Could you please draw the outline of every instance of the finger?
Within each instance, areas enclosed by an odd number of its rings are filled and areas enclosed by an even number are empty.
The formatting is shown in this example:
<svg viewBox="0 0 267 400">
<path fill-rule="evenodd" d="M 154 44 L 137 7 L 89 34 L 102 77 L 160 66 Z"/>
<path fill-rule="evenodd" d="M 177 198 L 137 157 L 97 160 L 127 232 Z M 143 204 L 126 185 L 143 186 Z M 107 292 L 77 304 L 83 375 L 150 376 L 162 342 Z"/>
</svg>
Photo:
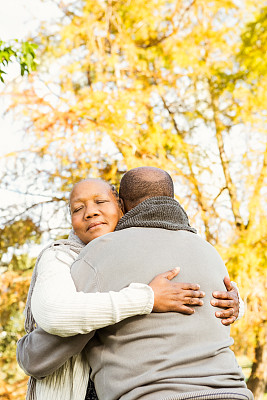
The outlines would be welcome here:
<svg viewBox="0 0 267 400">
<path fill-rule="evenodd" d="M 226 319 L 222 319 L 221 321 L 223 325 L 227 326 L 233 323 L 234 321 L 235 323 L 236 317 L 234 316 L 231 317 Z"/>
<path fill-rule="evenodd" d="M 184 298 L 201 298 L 205 297 L 205 292 L 196 290 L 183 290 L 183 294 Z M 181 290 L 180 292 L 177 288 L 177 292 L 179 292 L 180 294 Z"/>
<path fill-rule="evenodd" d="M 177 311 L 180 313 L 187 315 L 191 315 L 195 313 L 195 310 L 192 308 L 188 307 L 185 305 L 183 306 L 181 306 L 177 307 Z"/>
<path fill-rule="evenodd" d="M 225 319 L 226 317 L 226 319 L 230 317 L 234 316 L 234 311 L 231 307 L 230 309 L 215 312 L 216 317 L 219 318 Z"/>
<path fill-rule="evenodd" d="M 226 292 L 216 291 L 212 293 L 213 297 L 217 298 L 218 299 L 229 300 L 233 299 L 233 294 L 230 292 Z"/>
<path fill-rule="evenodd" d="M 171 280 L 178 275 L 180 271 L 180 267 L 176 267 L 178 268 L 175 268 L 162 274 L 159 275 L 169 280 Z"/>
<path fill-rule="evenodd" d="M 211 305 L 216 306 L 214 307 L 225 308 L 231 308 L 235 306 L 235 302 L 234 301 L 229 299 L 225 300 L 221 300 L 213 299 L 211 301 Z"/>
<path fill-rule="evenodd" d="M 184 304 L 187 305 L 202 306 L 204 303 L 201 299 L 197 298 L 189 298 L 184 300 Z"/>
<path fill-rule="evenodd" d="M 180 286 L 181 284 L 181 289 L 185 290 L 189 290 L 198 291 L 200 289 L 200 285 L 199 284 L 187 283 L 181 283 Z"/>
<path fill-rule="evenodd" d="M 230 278 L 227 276 L 224 278 L 224 283 L 227 290 L 228 291 L 232 290 L 233 288 L 233 286 L 232 286 Z"/>
</svg>

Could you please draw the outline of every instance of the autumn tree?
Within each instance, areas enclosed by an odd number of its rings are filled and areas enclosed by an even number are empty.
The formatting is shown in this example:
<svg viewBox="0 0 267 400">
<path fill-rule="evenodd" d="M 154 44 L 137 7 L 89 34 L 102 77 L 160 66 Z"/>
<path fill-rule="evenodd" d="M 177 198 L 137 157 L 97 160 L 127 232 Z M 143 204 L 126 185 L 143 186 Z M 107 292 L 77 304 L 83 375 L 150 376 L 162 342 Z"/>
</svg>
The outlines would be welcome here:
<svg viewBox="0 0 267 400">
<path fill-rule="evenodd" d="M 1 179 L 2 186 L 26 193 L 27 205 L 17 204 L 4 211 L 3 226 L 6 220 L 10 225 L 23 218 L 30 218 L 40 232 L 50 232 L 52 237 L 64 234 L 69 226 L 65 207 L 68 192 L 75 182 L 90 175 L 104 178 L 117 185 L 125 170 L 136 166 L 151 165 L 167 169 L 175 180 L 176 195 L 188 212 L 192 223 L 197 226 L 200 234 L 220 250 L 248 305 L 246 316 L 234 329 L 237 354 L 248 354 L 253 362 L 251 377 L 249 381 L 257 399 L 261 399 L 267 377 L 260 373 L 267 361 L 258 353 L 266 354 L 266 305 L 261 295 L 266 289 L 266 226 L 262 222 L 267 213 L 264 204 L 264 185 L 266 177 L 266 96 L 265 91 L 266 71 L 257 60 L 266 53 L 266 23 L 264 2 L 244 2 L 239 7 L 235 1 L 217 0 L 208 4 L 201 0 L 165 0 L 139 1 L 86 0 L 73 3 L 57 3 L 62 13 L 62 21 L 49 27 L 43 26 L 36 40 L 39 47 L 40 66 L 36 72 L 17 86 L 6 89 L 6 94 L 13 100 L 9 109 L 15 116 L 24 115 L 27 146 L 18 154 L 7 157 L 5 169 Z"/>
</svg>

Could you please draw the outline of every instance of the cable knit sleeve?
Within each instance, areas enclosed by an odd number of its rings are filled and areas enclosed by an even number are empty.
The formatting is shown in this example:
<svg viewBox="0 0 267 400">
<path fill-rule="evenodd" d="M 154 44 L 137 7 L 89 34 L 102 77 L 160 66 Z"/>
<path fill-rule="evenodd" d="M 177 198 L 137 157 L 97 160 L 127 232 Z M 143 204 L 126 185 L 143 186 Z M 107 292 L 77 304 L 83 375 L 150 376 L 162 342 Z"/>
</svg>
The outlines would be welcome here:
<svg viewBox="0 0 267 400">
<path fill-rule="evenodd" d="M 73 261 L 73 257 L 69 254 L 57 248 L 46 250 L 39 261 L 37 279 L 33 292 L 31 304 L 33 316 L 38 325 L 47 332 L 61 337 L 77 335 L 78 333 L 85 334 L 97 329 L 119 322 L 124 319 L 136 315 L 149 314 L 152 310 L 154 302 L 154 294 L 152 289 L 148 285 L 142 284 L 134 283 L 118 292 L 99 293 L 89 293 L 77 292 L 70 273 L 70 267 Z"/>
</svg>

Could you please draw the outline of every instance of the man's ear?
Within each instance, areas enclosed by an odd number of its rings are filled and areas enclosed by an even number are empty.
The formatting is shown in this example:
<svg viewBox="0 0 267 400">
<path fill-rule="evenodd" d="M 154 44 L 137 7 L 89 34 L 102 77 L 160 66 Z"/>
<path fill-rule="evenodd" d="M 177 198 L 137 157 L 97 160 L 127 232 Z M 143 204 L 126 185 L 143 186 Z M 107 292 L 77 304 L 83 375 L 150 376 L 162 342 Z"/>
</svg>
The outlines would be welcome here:
<svg viewBox="0 0 267 400">
<path fill-rule="evenodd" d="M 122 198 L 119 198 L 120 205 L 123 213 L 124 215 L 126 213 L 125 208 L 124 202 Z"/>
</svg>

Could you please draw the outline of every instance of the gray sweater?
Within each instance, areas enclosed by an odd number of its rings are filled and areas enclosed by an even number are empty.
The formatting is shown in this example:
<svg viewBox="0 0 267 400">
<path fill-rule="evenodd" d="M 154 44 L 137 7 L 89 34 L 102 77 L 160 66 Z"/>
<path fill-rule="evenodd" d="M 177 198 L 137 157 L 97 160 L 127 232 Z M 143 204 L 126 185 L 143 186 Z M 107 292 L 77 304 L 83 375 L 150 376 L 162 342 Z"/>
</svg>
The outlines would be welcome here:
<svg viewBox="0 0 267 400">
<path fill-rule="evenodd" d="M 135 400 L 141 398 L 143 400 L 173 398 L 183 392 L 189 392 L 214 388 L 246 388 L 244 377 L 233 353 L 229 348 L 233 343 L 230 333 L 230 328 L 222 325 L 220 320 L 214 316 L 216 309 L 209 304 L 213 290 L 225 290 L 222 279 L 228 274 L 225 266 L 217 251 L 209 244 L 193 233 L 187 230 L 174 230 L 155 228 L 142 228 L 134 227 L 109 234 L 97 239 L 82 251 L 72 268 L 72 274 L 78 290 L 103 292 L 111 290 L 119 290 L 133 281 L 148 283 L 156 275 L 174 267 L 180 267 L 179 281 L 199 283 L 201 288 L 206 294 L 204 306 L 197 308 L 194 315 L 189 316 L 176 313 L 152 314 L 128 319 L 115 325 L 99 330 L 87 346 L 88 359 L 92 369 L 92 375 L 99 398 L 105 400 Z"/>
</svg>

